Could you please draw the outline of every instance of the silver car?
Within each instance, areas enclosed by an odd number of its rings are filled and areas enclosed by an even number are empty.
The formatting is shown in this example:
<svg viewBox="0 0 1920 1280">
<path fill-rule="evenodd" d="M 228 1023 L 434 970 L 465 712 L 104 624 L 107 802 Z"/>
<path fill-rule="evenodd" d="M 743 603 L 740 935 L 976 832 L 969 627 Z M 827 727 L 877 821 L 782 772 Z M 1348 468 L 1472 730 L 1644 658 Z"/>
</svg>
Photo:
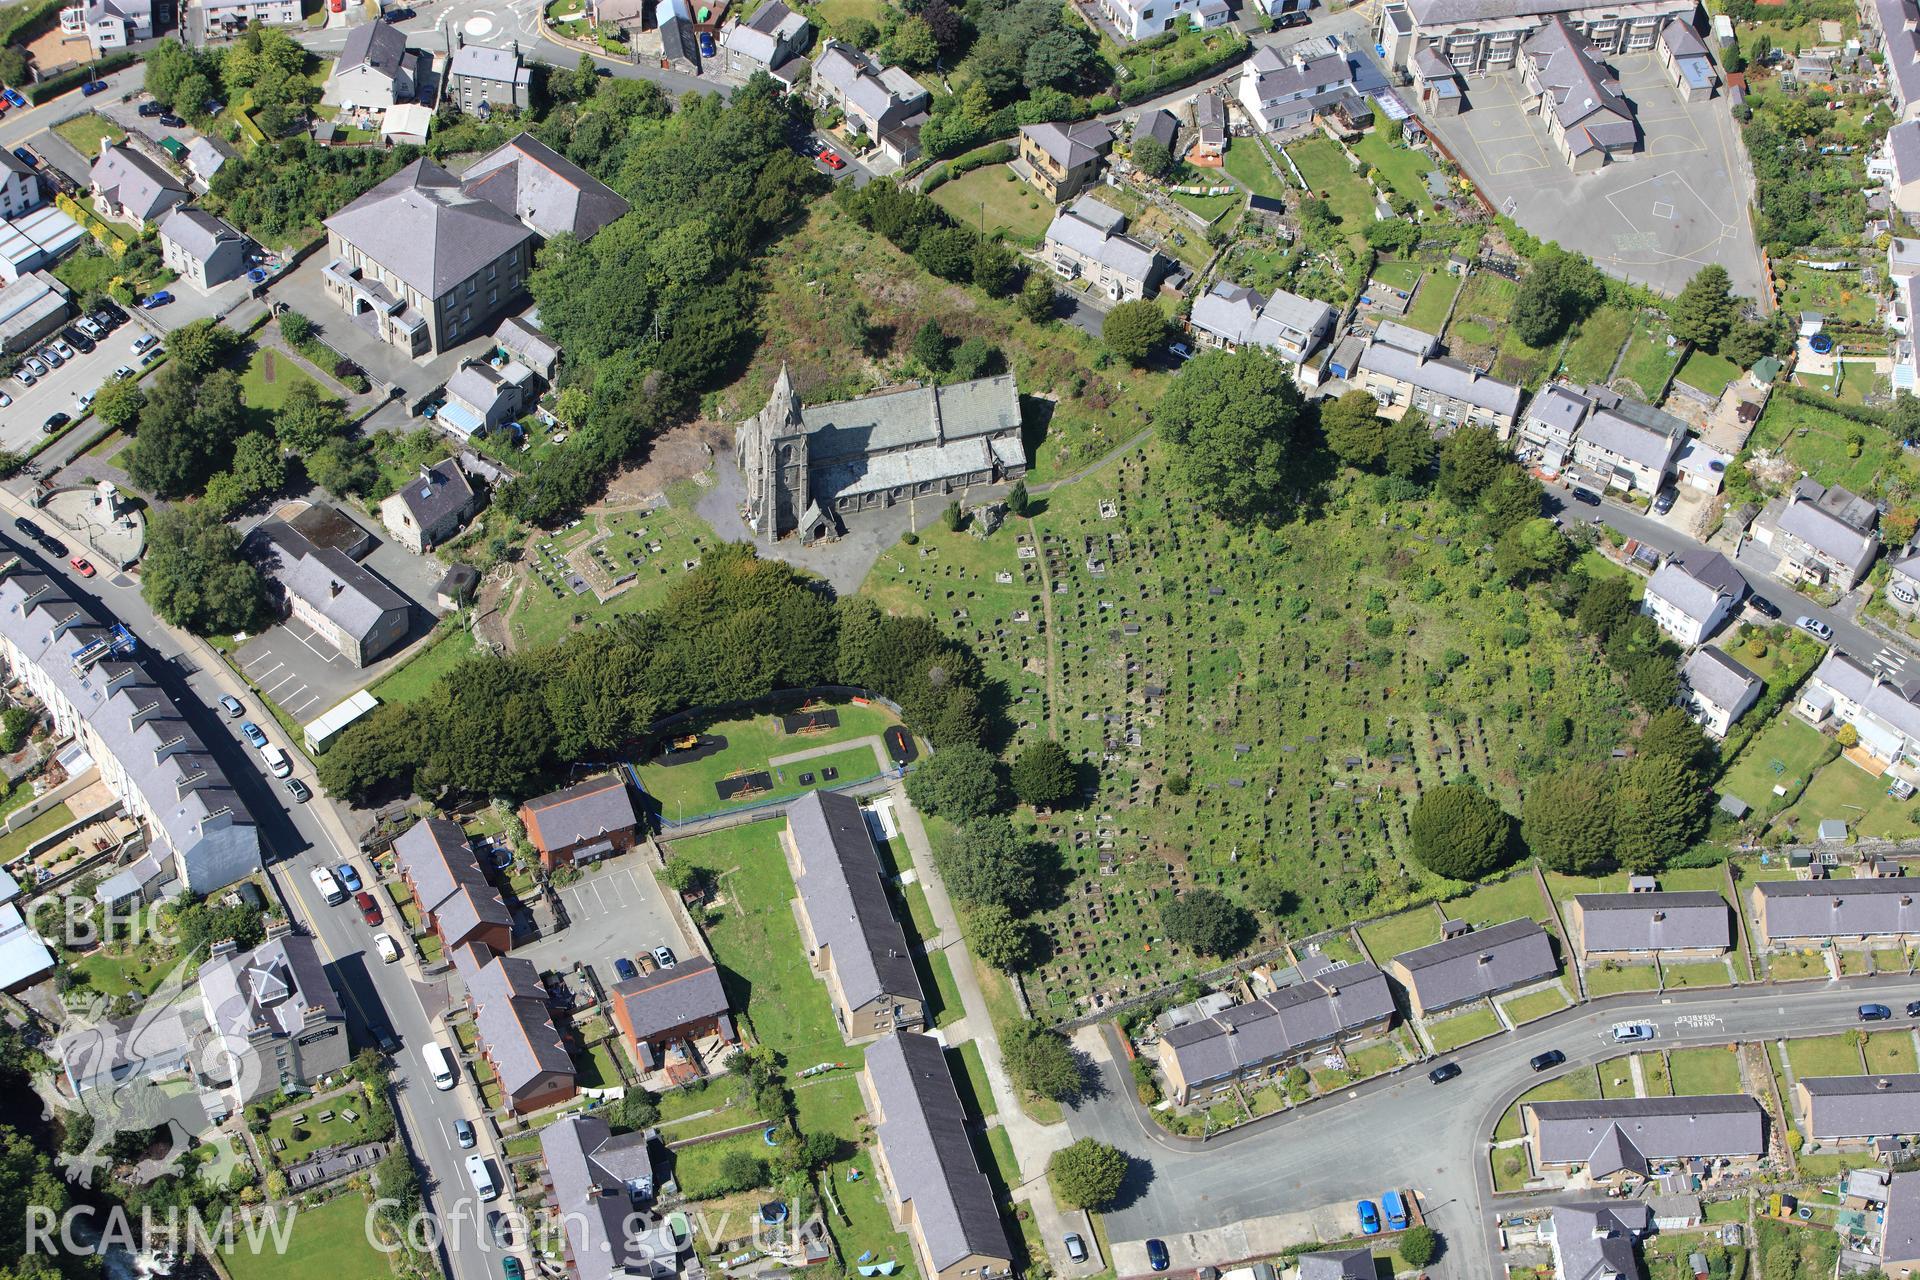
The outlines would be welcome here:
<svg viewBox="0 0 1920 1280">
<path fill-rule="evenodd" d="M 1819 638 L 1824 641 L 1831 640 L 1834 634 L 1831 626 L 1818 619 L 1805 616 L 1801 616 L 1796 619 L 1796 626 Z"/>
</svg>

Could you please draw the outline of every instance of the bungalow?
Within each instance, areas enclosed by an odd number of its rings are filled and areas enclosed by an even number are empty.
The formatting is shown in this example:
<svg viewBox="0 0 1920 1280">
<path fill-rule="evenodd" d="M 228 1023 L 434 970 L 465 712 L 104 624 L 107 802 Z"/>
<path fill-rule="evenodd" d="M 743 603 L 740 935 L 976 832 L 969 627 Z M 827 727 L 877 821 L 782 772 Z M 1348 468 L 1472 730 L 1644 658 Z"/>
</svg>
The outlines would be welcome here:
<svg viewBox="0 0 1920 1280">
<path fill-rule="evenodd" d="M 1723 739 L 1737 720 L 1756 704 L 1764 689 L 1764 681 L 1715 646 L 1705 645 L 1690 656 L 1681 671 L 1681 697 L 1691 716 L 1710 737 Z"/>
<path fill-rule="evenodd" d="M 1656 570 L 1647 583 L 1640 611 L 1653 618 L 1662 630 L 1684 648 L 1699 645 L 1737 611 L 1749 592 L 1746 582 L 1729 559 L 1719 553 L 1697 548 L 1675 554 Z"/>
<path fill-rule="evenodd" d="M 843 1036 L 852 1044 L 870 1040 L 896 1030 L 920 1028 L 925 1022 L 925 997 L 902 928 L 893 914 L 871 835 L 857 800 L 838 792 L 808 792 L 788 808 L 783 844 L 798 895 L 798 914 L 811 965 L 826 983 Z"/>
<path fill-rule="evenodd" d="M 1583 1169 L 1596 1182 L 1632 1175 L 1647 1176 L 1658 1163 L 1695 1159 L 1757 1159 L 1766 1152 L 1766 1115 L 1758 1100 L 1746 1094 L 1681 1097 L 1660 1097 L 1528 1102 L 1521 1105 L 1524 1131 L 1537 1169 Z"/>
<path fill-rule="evenodd" d="M 1802 1077 L 1794 1088 L 1794 1101 L 1805 1137 L 1817 1142 L 1863 1141 L 1875 1138 L 1920 1135 L 1920 1073 L 1883 1075 Z"/>
<path fill-rule="evenodd" d="M 1409 408 L 1423 412 L 1442 433 L 1461 426 L 1486 426 L 1504 435 L 1513 429 L 1523 394 L 1519 386 L 1496 379 L 1461 361 L 1440 355 L 1438 338 L 1390 321 L 1382 323 L 1360 354 L 1352 379 L 1357 387 L 1368 391 L 1387 410 L 1398 409 L 1397 417 Z"/>
<path fill-rule="evenodd" d="M 1065 280 L 1083 280 L 1112 302 L 1139 300 L 1152 292 L 1165 268 L 1165 261 L 1151 248 L 1124 234 L 1128 218 L 1089 194 L 1082 195 L 1070 208 L 1057 213 L 1046 232 L 1045 255 L 1051 269 Z"/>
<path fill-rule="evenodd" d="M 1095 180 L 1099 172 L 1101 162 L 1110 151 L 1114 140 L 1111 130 L 1097 120 L 1065 124 L 1048 122 L 1020 127 L 1019 170 L 1049 200 L 1058 204 L 1074 198 Z"/>
<path fill-rule="evenodd" d="M 739 1044 L 725 991 L 713 960 L 703 956 L 619 982 L 609 990 L 613 1018 L 643 1072 L 652 1073 L 666 1064 L 669 1048 L 675 1044 L 714 1038 L 729 1046 Z"/>
<path fill-rule="evenodd" d="M 1218 1088 L 1236 1080 L 1269 1074 L 1306 1056 L 1358 1038 L 1383 1033 L 1391 1024 L 1396 1010 L 1385 975 L 1371 964 L 1354 964 L 1327 971 L 1244 1004 L 1231 1004 L 1168 1029 L 1159 1042 L 1158 1059 L 1175 1102 L 1186 1103 L 1195 1092 Z"/>
<path fill-rule="evenodd" d="M 1657 47 L 1660 58 L 1681 98 L 1689 102 L 1702 101 L 1713 97 L 1718 78 L 1705 45 L 1691 23 L 1678 18 L 1671 18 L 1662 26 Z"/>
<path fill-rule="evenodd" d="M 1916 901 L 1916 885 L 1902 877 L 1864 877 L 1847 880 L 1827 879 L 1758 882 L 1750 894 L 1758 942 L 1763 947 L 1863 940 L 1905 942 L 1920 935 L 1920 901 Z"/>
<path fill-rule="evenodd" d="M 1234 350 L 1247 345 L 1264 348 L 1297 367 L 1304 362 L 1331 336 L 1335 317 L 1333 309 L 1326 303 L 1280 289 L 1267 296 L 1240 285 L 1217 282 L 1193 304 L 1188 327 L 1201 347 Z"/>
<path fill-rule="evenodd" d="M 414 825 L 393 842 L 395 866 L 419 910 L 424 925 L 437 936 L 447 954 L 472 942 L 480 942 L 495 952 L 504 953 L 512 946 L 512 919 L 498 890 L 487 880 L 477 854 L 459 824 L 443 818 L 429 818 Z"/>
<path fill-rule="evenodd" d="M 506 1109 L 521 1116 L 572 1098 L 577 1091 L 575 1068 L 551 1016 L 547 992 L 535 965 L 529 960 L 496 954 L 484 944 L 474 943 L 454 950 L 455 965 L 464 980 L 479 1050 L 499 1083 Z"/>
<path fill-rule="evenodd" d="M 1755 520 L 1750 533 L 1754 541 L 1770 549 L 1777 558 L 1776 576 L 1790 583 L 1808 582 L 1851 590 L 1865 574 L 1879 551 L 1877 506 L 1839 486 L 1823 486 L 1808 478 L 1801 478 L 1786 495 L 1772 500 Z"/>
<path fill-rule="evenodd" d="M 1798 696 L 1795 709 L 1812 724 L 1822 725 L 1831 716 L 1855 729 L 1860 745 L 1880 761 L 1920 763 L 1920 681 L 1897 679 L 1862 663 L 1837 648 L 1826 655 Z"/>
<path fill-rule="evenodd" d="M 1421 1018 L 1467 1003 L 1556 977 L 1559 971 L 1551 940 L 1538 922 L 1524 917 L 1477 931 L 1459 931 L 1439 942 L 1393 956 L 1386 969 L 1408 992 L 1411 1013 Z"/>
<path fill-rule="evenodd" d="M 1586 964 L 1609 960 L 1638 960 L 1654 958 L 1712 957 L 1724 954 L 1732 945 L 1731 911 L 1722 895 L 1711 891 L 1647 892 L 1576 894 L 1566 908 L 1565 919 L 1573 949 Z"/>
<path fill-rule="evenodd" d="M 528 801 L 520 807 L 519 816 L 547 871 L 563 865 L 582 865 L 626 851 L 636 842 L 639 822 L 625 779 L 616 771 Z"/>
</svg>

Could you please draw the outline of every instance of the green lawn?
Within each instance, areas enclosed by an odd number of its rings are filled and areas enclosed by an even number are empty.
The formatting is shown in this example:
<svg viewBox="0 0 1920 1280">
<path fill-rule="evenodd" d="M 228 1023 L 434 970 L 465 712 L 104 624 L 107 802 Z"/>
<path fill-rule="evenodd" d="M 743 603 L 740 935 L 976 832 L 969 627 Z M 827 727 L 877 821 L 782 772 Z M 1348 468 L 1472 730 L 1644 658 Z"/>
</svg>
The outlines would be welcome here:
<svg viewBox="0 0 1920 1280">
<path fill-rule="evenodd" d="M 1741 1072 L 1737 1053 L 1725 1048 L 1704 1047 L 1674 1050 L 1668 1054 L 1674 1094 L 1691 1096 L 1741 1093 Z"/>
<path fill-rule="evenodd" d="M 1904 838 L 1913 836 L 1920 807 L 1911 800 L 1898 800 L 1887 793 L 1887 778 L 1867 772 L 1843 757 L 1830 761 L 1809 782 L 1799 800 L 1777 816 L 1778 825 L 1810 833 L 1823 819 L 1836 818 L 1845 821 L 1854 837 Z"/>
<path fill-rule="evenodd" d="M 1436 1053 L 1444 1053 L 1497 1033 L 1502 1029 L 1497 1015 L 1490 1008 L 1481 1008 L 1427 1023 L 1427 1031 Z"/>
<path fill-rule="evenodd" d="M 1585 976 L 1585 986 L 1591 996 L 1601 996 L 1625 992 L 1655 989 L 1658 985 L 1658 976 L 1653 964 L 1625 964 L 1614 968 L 1600 967 L 1589 969 Z"/>
<path fill-rule="evenodd" d="M 958 1048 L 948 1048 L 945 1053 L 949 1068 L 952 1072 L 957 1092 L 970 1120 L 978 1121 L 996 1113 L 996 1106 L 980 1049 L 976 1041 L 968 1040 Z"/>
<path fill-rule="evenodd" d="M 1665 329 L 1649 316 L 1636 317 L 1633 335 L 1621 360 L 1617 377 L 1630 380 L 1643 396 L 1650 397 L 1658 394 L 1675 366 L 1681 347 L 1667 347 Z"/>
<path fill-rule="evenodd" d="M 284 352 L 262 347 L 252 353 L 240 376 L 242 401 L 250 411 L 256 427 L 270 429 L 272 414 L 284 404 L 289 392 L 295 385 L 304 383 L 318 387 L 317 383 Z"/>
<path fill-rule="evenodd" d="M 115 143 L 123 142 L 127 136 L 126 131 L 115 122 L 95 112 L 88 111 L 54 126 L 53 132 L 69 144 L 82 156 L 91 161 L 100 155 L 102 139 Z"/>
<path fill-rule="evenodd" d="M 1827 976 L 1829 971 L 1823 956 L 1816 952 L 1782 952 L 1769 955 L 1766 966 L 1768 977 L 1778 981 L 1786 981 Z"/>
<path fill-rule="evenodd" d="M 948 957 L 944 951 L 936 951 L 925 957 L 925 965 L 920 965 L 922 982 L 933 1008 L 928 1011 L 935 1027 L 947 1026 L 964 1018 L 965 1012 Z"/>
<path fill-rule="evenodd" d="M 1553 985 L 1503 1003 L 1502 1007 L 1509 1021 L 1517 1025 L 1536 1020 L 1566 1008 L 1572 1003 L 1562 986 L 1557 983 Z"/>
<path fill-rule="evenodd" d="M 341 1280 L 341 1276 L 363 1278 L 390 1275 L 390 1264 L 367 1240 L 366 1223 L 369 1213 L 365 1198 L 349 1191 L 315 1208 L 293 1207 L 290 1242 L 285 1251 L 277 1250 L 271 1233 L 258 1237 L 259 1251 L 252 1249 L 246 1231 L 236 1231 L 233 1247 L 221 1250 L 221 1260 L 231 1280 Z"/>
<path fill-rule="evenodd" d="M 639 766 L 640 780 L 647 793 L 658 801 L 662 816 L 673 821 L 721 811 L 774 796 L 797 795 L 811 787 L 800 784 L 800 773 L 814 773 L 814 788 L 823 784 L 822 767 L 839 768 L 838 786 L 876 776 L 883 768 L 871 747 L 852 747 L 774 770 L 769 759 L 879 734 L 896 721 L 878 705 L 836 704 L 840 721 L 836 728 L 800 734 L 786 734 L 778 715 L 768 714 L 698 726 L 697 732 L 725 737 L 727 748 L 703 759 L 670 765 L 656 761 Z M 762 770 L 773 774 L 771 791 L 730 804 L 720 801 L 715 783 L 736 774 Z"/>
<path fill-rule="evenodd" d="M 1549 906 L 1531 870 L 1523 870 L 1500 881 L 1482 886 L 1466 896 L 1449 900 L 1441 904 L 1441 910 L 1450 919 L 1464 920 L 1479 930 L 1529 916 L 1545 925 L 1549 919 Z"/>
<path fill-rule="evenodd" d="M 1376 964 L 1384 965 L 1394 956 L 1439 941 L 1441 916 L 1431 905 L 1385 918 L 1360 928 L 1360 935 Z"/>
<path fill-rule="evenodd" d="M 1811 1076 L 1858 1075 L 1864 1072 L 1859 1052 L 1845 1034 L 1788 1040 L 1786 1048 L 1788 1062 L 1797 1080 Z"/>
<path fill-rule="evenodd" d="M 364 1099 L 357 1094 L 349 1093 L 330 1098 L 320 1104 L 308 1104 L 270 1118 L 268 1128 L 268 1146 L 273 1148 L 274 1140 L 285 1141 L 285 1149 L 274 1150 L 274 1156 L 283 1166 L 303 1159 L 313 1152 L 332 1146 L 361 1139 L 368 1108 Z M 359 1119 L 349 1122 L 340 1113 L 346 1109 L 354 1110 Z M 331 1120 L 323 1122 L 319 1119 L 321 1112 L 330 1110 L 335 1113 Z M 294 1115 L 305 1115 L 305 1121 L 297 1126 L 292 1123 Z M 303 1135 L 296 1137 L 296 1129 Z"/>
<path fill-rule="evenodd" d="M 1792 714 L 1784 714 L 1750 740 L 1722 777 L 1719 789 L 1749 804 L 1753 820 L 1762 823 L 1795 801 L 1821 764 L 1834 749 L 1833 742 Z M 1774 793 L 1775 786 L 1785 789 L 1781 796 Z"/>
<path fill-rule="evenodd" d="M 1529 1157 L 1523 1145 L 1490 1151 L 1494 1187 L 1497 1192 L 1519 1191 L 1523 1188 L 1529 1175 Z"/>
<path fill-rule="evenodd" d="M 1568 377 L 1578 382 L 1589 384 L 1603 383 L 1607 378 L 1618 355 L 1633 327 L 1633 313 L 1621 307 L 1603 306 L 1580 323 L 1578 331 L 1569 342 L 1563 357 L 1563 370 Z"/>
<path fill-rule="evenodd" d="M 1314 135 L 1306 140 L 1291 144 L 1285 148 L 1314 196 L 1327 200 L 1332 210 L 1349 231 L 1363 230 L 1373 219 L 1373 201 L 1369 187 L 1354 170 L 1331 140 L 1319 135 Z"/>
<path fill-rule="evenodd" d="M 70 965 L 77 979 L 81 977 L 92 991 L 110 997 L 131 993 L 143 995 L 149 994 L 163 982 L 175 966 L 170 963 L 155 964 L 137 948 L 128 954 L 118 947 L 111 948 L 102 946 Z"/>
<path fill-rule="evenodd" d="M 1865 1048 L 1868 1073 L 1880 1074 L 1913 1073 L 1920 1070 L 1920 1056 L 1917 1056 L 1912 1033 L 1905 1030 L 1876 1032 L 1869 1034 Z"/>
<path fill-rule="evenodd" d="M 1433 270 L 1426 274 L 1419 290 L 1413 298 L 1403 322 L 1413 328 L 1435 334 L 1439 332 L 1462 282 L 1460 278 L 1442 270 Z"/>
<path fill-rule="evenodd" d="M 1643 1085 L 1643 1095 L 1649 1097 L 1663 1097 L 1672 1096 L 1674 1091 L 1664 1056 L 1656 1051 L 1638 1055 Z"/>
<path fill-rule="evenodd" d="M 1257 140 L 1249 138 L 1235 140 L 1224 155 L 1224 169 L 1245 188 L 1254 194 L 1277 198 L 1294 189 L 1291 183 L 1281 176 L 1267 160 L 1266 153 Z"/>
<path fill-rule="evenodd" d="M 1666 989 L 1730 985 L 1732 980 L 1729 969 L 1724 962 L 1716 960 L 1662 963 L 1663 982 Z"/>
<path fill-rule="evenodd" d="M 988 235 L 999 233 L 1031 246 L 1039 246 L 1054 215 L 1054 206 L 1035 188 L 1018 177 L 1006 164 L 982 166 L 941 185 L 931 195 L 959 223 Z"/>
<path fill-rule="evenodd" d="M 0 861 L 9 861 L 25 853 L 36 842 L 49 838 L 76 821 L 77 816 L 68 804 L 61 802 L 19 828 L 0 837 Z"/>
<path fill-rule="evenodd" d="M 463 659 L 474 654 L 476 649 L 472 634 L 464 629 L 450 628 L 401 667 L 393 671 L 372 687 L 371 692 L 379 701 L 405 703 L 415 701 L 427 695 L 441 678 Z"/>
<path fill-rule="evenodd" d="M 1599 1097 L 1599 1081 L 1594 1067 L 1581 1067 L 1526 1092 L 1503 1116 L 1496 1127 L 1493 1137 L 1497 1142 L 1521 1137 L 1524 1131 L 1520 1108 L 1525 1103 L 1547 1101 L 1590 1100 Z"/>
<path fill-rule="evenodd" d="M 709 1199 L 722 1193 L 719 1181 L 720 1163 L 730 1153 L 743 1152 L 754 1159 L 764 1163 L 772 1149 L 767 1147 L 759 1130 L 745 1133 L 674 1150 L 674 1176 L 685 1196 L 691 1200 Z"/>
<path fill-rule="evenodd" d="M 1732 381 L 1741 376 L 1742 370 L 1724 357 L 1696 349 L 1689 356 L 1679 371 L 1677 378 L 1698 390 L 1718 397 Z"/>
<path fill-rule="evenodd" d="M 691 511 L 694 486 L 683 497 L 675 490 L 667 507 L 589 513 L 575 530 L 533 536 L 519 551 L 517 588 L 506 608 L 515 648 L 530 649 L 553 645 L 579 626 L 659 606 L 673 586 L 684 578 L 688 564 L 697 564 L 712 541 L 711 529 Z M 590 585 L 611 593 L 603 603 L 593 589 L 575 594 L 568 581 L 576 572 L 588 577 Z"/>
<path fill-rule="evenodd" d="M 1392 1069 L 1403 1060 L 1398 1046 L 1390 1037 L 1344 1053 L 1351 1073 L 1356 1080 L 1369 1078 Z"/>
<path fill-rule="evenodd" d="M 1396 193 L 1414 201 L 1420 208 L 1430 212 L 1435 208 L 1424 179 L 1434 166 L 1427 153 L 1399 145 L 1399 131 L 1383 125 L 1369 131 L 1351 147 L 1364 163 L 1373 167 Z M 1378 118 L 1385 121 L 1385 112 L 1378 112 Z"/>
<path fill-rule="evenodd" d="M 1907 455 L 1889 432 L 1823 408 L 1776 394 L 1770 400 L 1743 453 L 1764 449 L 1776 451 L 1821 484 L 1842 486 L 1870 498 L 1877 498 L 1900 486 L 1910 486 L 1920 479 L 1920 463 Z"/>
</svg>

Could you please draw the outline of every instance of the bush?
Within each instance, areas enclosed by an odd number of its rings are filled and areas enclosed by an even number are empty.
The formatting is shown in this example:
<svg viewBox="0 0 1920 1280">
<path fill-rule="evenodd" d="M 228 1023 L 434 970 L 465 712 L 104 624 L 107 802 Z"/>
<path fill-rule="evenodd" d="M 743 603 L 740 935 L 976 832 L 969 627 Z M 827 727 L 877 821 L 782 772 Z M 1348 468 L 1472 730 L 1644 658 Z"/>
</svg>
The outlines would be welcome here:
<svg viewBox="0 0 1920 1280">
<path fill-rule="evenodd" d="M 1399 1252 L 1405 1261 L 1415 1267 L 1424 1267 L 1436 1259 L 1440 1252 L 1440 1239 L 1432 1228 L 1423 1224 L 1412 1227 L 1403 1234 L 1399 1243 Z"/>
<path fill-rule="evenodd" d="M 1056 1152 L 1049 1161 L 1048 1173 L 1057 1197 L 1067 1206 L 1084 1209 L 1097 1209 L 1111 1203 L 1119 1193 L 1125 1181 L 1129 1165 L 1127 1156 L 1117 1149 L 1091 1138 L 1083 1138 Z"/>
</svg>

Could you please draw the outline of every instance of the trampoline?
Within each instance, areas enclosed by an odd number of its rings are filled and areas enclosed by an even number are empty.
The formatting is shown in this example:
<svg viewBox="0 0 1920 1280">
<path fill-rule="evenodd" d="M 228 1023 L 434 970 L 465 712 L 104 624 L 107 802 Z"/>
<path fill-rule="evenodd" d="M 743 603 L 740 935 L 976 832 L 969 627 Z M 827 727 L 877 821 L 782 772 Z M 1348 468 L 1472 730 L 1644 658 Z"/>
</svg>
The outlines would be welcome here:
<svg viewBox="0 0 1920 1280">
<path fill-rule="evenodd" d="M 917 758 L 917 748 L 908 732 L 902 726 L 892 726 L 887 729 L 883 735 L 889 755 L 896 765 L 905 765 Z"/>
<path fill-rule="evenodd" d="M 714 785 L 719 799 L 724 802 L 745 799 L 771 791 L 773 781 L 769 772 L 762 770 L 715 781 Z"/>
<path fill-rule="evenodd" d="M 839 727 L 840 721 L 837 710 L 825 708 L 816 710 L 805 710 L 785 714 L 781 717 L 785 734 L 792 735 L 828 730 Z"/>
<path fill-rule="evenodd" d="M 1831 336 L 1821 331 L 1808 339 L 1809 348 L 1816 354 L 1827 354 L 1833 349 L 1833 340 Z"/>
<path fill-rule="evenodd" d="M 727 749 L 729 741 L 722 735 L 701 734 L 696 736 L 690 746 L 680 746 L 686 739 L 677 739 L 669 742 L 658 754 L 657 762 L 664 766 L 680 765 L 704 759 Z"/>
</svg>

